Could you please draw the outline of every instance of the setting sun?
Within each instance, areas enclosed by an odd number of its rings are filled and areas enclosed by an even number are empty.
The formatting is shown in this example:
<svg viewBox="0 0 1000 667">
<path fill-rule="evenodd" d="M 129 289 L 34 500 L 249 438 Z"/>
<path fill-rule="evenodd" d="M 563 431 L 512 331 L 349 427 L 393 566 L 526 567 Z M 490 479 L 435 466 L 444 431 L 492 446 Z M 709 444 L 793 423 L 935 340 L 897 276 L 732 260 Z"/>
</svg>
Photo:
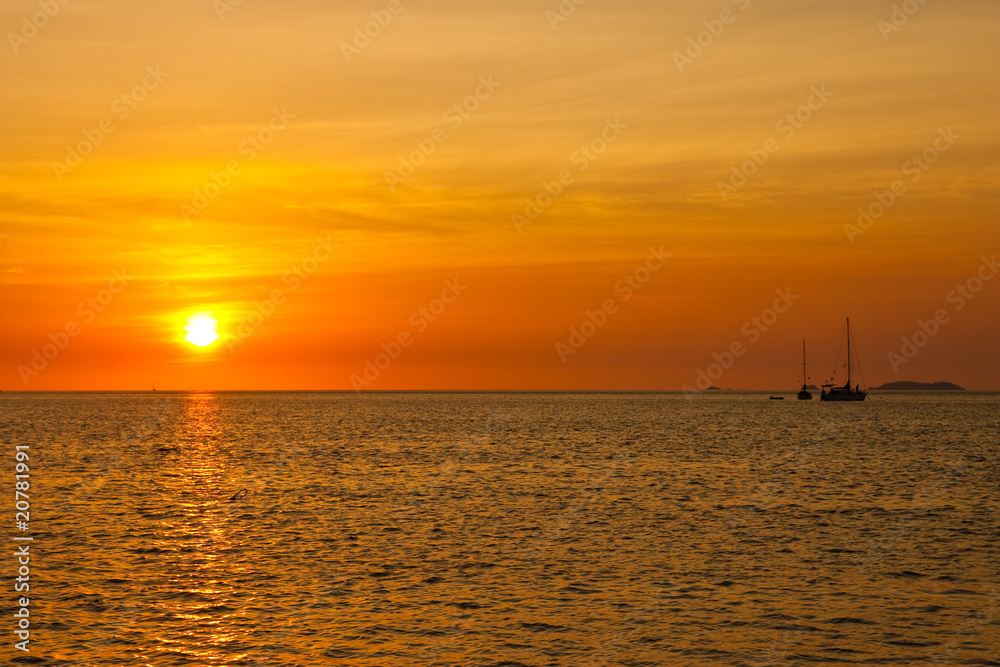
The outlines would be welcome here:
<svg viewBox="0 0 1000 667">
<path fill-rule="evenodd" d="M 187 320 L 187 323 L 184 329 L 186 333 L 184 340 L 198 347 L 206 347 L 219 340 L 220 336 L 217 331 L 218 323 L 217 319 L 208 314 L 201 313 L 190 316 Z"/>
</svg>

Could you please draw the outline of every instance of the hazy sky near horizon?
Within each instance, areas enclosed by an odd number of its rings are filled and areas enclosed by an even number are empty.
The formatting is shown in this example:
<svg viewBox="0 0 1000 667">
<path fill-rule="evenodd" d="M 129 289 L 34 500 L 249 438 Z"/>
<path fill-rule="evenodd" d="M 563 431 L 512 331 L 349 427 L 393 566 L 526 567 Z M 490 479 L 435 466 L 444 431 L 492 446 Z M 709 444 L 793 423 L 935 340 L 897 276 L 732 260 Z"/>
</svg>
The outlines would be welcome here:
<svg viewBox="0 0 1000 667">
<path fill-rule="evenodd" d="M 344 389 L 401 336 L 411 341 L 385 369 L 369 370 L 367 389 L 513 388 L 680 389 L 738 343 L 743 351 L 713 383 L 725 387 L 796 389 L 803 337 L 809 342 L 812 381 L 825 381 L 833 369 L 845 316 L 851 316 L 866 382 L 951 380 L 971 388 L 1000 389 L 1000 281 L 990 260 L 997 255 L 1000 169 L 1000 5 L 986 0 L 929 0 L 908 16 L 899 2 L 747 0 L 652 2 L 398 1 L 348 2 L 184 0 L 161 4 L 69 1 L 31 30 L 40 3 L 17 0 L 2 9 L 0 194 L 0 389 L 174 388 L 207 389 Z M 185 320 L 200 311 L 217 317 L 222 341 L 202 350 L 183 341 Z M 938 314 L 940 325 L 908 356 L 903 344 Z M 779 290 L 796 297 L 765 327 Z M 589 337 L 573 338 L 590 312 L 599 323 Z M 671 257 L 646 275 L 650 247 Z M 114 270 L 132 277 L 105 293 Z M 450 280 L 462 287 L 438 304 Z M 858 227 L 859 207 L 877 214 Z"/>
</svg>

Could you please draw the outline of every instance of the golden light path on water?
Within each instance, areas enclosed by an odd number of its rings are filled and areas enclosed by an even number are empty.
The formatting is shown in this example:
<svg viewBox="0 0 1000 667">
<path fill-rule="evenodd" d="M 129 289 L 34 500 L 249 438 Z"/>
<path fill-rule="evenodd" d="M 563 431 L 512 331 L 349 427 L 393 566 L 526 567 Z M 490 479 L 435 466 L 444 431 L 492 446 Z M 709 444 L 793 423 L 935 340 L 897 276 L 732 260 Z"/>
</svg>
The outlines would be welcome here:
<svg viewBox="0 0 1000 667">
<path fill-rule="evenodd" d="M 234 582 L 247 572 L 238 559 L 227 558 L 234 550 L 230 537 L 232 530 L 226 509 L 216 492 L 224 484 L 226 459 L 219 450 L 223 426 L 219 422 L 217 394 L 211 393 L 195 393 L 185 396 L 183 435 L 175 441 L 179 451 L 175 467 L 165 468 L 162 472 L 166 492 L 183 499 L 178 505 L 180 516 L 162 523 L 163 536 L 156 543 L 156 548 L 168 556 L 161 561 L 167 576 L 159 592 L 169 600 L 161 606 L 188 628 L 179 636 L 175 633 L 160 635 L 149 649 L 185 656 L 195 664 L 214 664 L 226 659 L 225 650 L 247 637 L 247 611 L 233 608 L 225 603 L 238 595 Z M 247 659 L 250 655 L 237 653 L 227 659 Z"/>
<path fill-rule="evenodd" d="M 39 664 L 405 667 L 412 665 L 747 665 L 812 663 L 985 664 L 1000 652 L 1000 587 L 994 538 L 1000 530 L 996 436 L 999 395 L 885 395 L 856 406 L 767 401 L 766 394 L 719 394 L 690 403 L 680 394 L 517 394 L 183 393 L 5 394 L 0 405 L 17 419 L 0 425 L 4 442 L 31 442 L 33 513 L 40 556 L 32 589 Z"/>
</svg>

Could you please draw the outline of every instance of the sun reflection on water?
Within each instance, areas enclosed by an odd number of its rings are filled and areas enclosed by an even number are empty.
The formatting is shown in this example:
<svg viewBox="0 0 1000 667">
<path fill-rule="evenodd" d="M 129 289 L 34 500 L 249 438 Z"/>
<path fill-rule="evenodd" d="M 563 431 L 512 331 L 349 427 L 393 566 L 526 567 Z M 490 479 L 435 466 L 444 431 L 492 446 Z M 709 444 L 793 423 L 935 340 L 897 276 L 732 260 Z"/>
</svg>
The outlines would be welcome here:
<svg viewBox="0 0 1000 667">
<path fill-rule="evenodd" d="M 159 552 L 159 568 L 164 578 L 154 586 L 159 611 L 171 619 L 166 632 L 153 641 L 155 653 L 181 655 L 198 664 L 228 664 L 246 659 L 246 653 L 234 650 L 254 629 L 246 610 L 248 600 L 243 600 L 239 583 L 253 573 L 237 556 L 241 550 L 235 537 L 234 517 L 239 508 L 229 503 L 229 453 L 226 447 L 226 435 L 220 416 L 218 394 L 208 392 L 185 395 L 184 416 L 176 436 L 179 452 L 167 461 L 161 472 L 166 500 L 174 502 L 174 510 L 161 520 L 161 529 L 155 545 Z"/>
</svg>

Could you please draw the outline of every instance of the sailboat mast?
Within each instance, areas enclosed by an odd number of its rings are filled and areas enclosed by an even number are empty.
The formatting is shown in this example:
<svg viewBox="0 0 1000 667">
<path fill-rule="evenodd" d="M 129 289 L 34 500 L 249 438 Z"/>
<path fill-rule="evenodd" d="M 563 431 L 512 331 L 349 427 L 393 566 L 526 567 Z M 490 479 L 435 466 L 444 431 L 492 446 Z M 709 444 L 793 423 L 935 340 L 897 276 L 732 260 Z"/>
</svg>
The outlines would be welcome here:
<svg viewBox="0 0 1000 667">
<path fill-rule="evenodd" d="M 805 339 L 803 339 L 803 388 L 805 388 L 807 383 L 806 368 L 806 356 Z"/>
<path fill-rule="evenodd" d="M 847 319 L 847 387 L 849 391 L 851 382 L 851 346 L 850 331 L 849 316 Z"/>
</svg>

